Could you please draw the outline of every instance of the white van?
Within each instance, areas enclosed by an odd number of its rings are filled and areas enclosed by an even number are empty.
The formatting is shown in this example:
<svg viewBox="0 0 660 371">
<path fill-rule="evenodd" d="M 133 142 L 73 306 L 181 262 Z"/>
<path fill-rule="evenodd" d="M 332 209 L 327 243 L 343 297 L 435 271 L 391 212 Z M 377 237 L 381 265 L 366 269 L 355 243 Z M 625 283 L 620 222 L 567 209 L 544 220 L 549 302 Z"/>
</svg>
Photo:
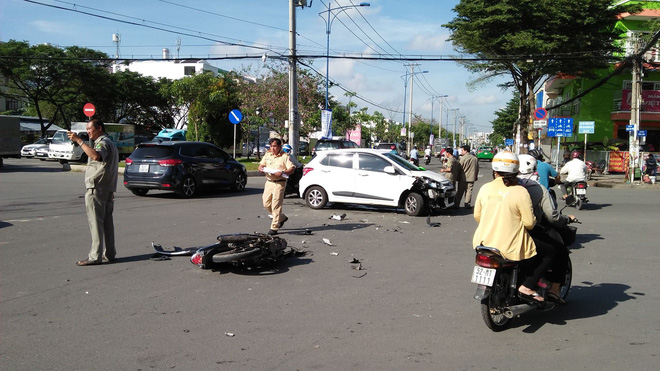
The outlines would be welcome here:
<svg viewBox="0 0 660 371">
<path fill-rule="evenodd" d="M 58 160 L 62 163 L 70 161 L 86 161 L 87 157 L 82 149 L 77 143 L 74 143 L 68 138 L 66 130 L 58 130 L 54 135 L 49 146 L 49 151 L 48 153 L 49 159 Z M 87 142 L 89 138 L 86 130 L 71 130 L 78 135 L 83 140 Z"/>
</svg>

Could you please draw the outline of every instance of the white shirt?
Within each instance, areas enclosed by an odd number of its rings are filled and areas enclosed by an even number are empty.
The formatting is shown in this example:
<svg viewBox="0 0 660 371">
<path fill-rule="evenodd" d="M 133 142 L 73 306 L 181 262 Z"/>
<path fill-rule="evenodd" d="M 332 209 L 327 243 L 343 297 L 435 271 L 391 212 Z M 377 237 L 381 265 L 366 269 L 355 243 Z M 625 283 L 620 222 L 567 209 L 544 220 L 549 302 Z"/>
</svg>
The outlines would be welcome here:
<svg viewBox="0 0 660 371">
<path fill-rule="evenodd" d="M 586 181 L 587 167 L 585 163 L 578 158 L 574 158 L 574 159 L 565 164 L 560 170 L 560 174 L 563 175 L 568 174 L 566 178 L 566 182 L 571 182 Z"/>
<path fill-rule="evenodd" d="M 410 157 L 416 159 L 418 158 L 418 151 L 416 149 L 412 149 L 410 153 Z"/>
<path fill-rule="evenodd" d="M 425 149 L 425 156 L 431 156 L 431 150 L 432 149 L 429 148 Z"/>
</svg>

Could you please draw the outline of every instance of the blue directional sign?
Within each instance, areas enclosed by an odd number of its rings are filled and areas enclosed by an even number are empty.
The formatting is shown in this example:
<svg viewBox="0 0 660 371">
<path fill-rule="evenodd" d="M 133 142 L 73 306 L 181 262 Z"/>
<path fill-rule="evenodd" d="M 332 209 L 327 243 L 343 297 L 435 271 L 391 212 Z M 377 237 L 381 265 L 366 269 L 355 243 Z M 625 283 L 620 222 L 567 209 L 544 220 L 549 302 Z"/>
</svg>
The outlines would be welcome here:
<svg viewBox="0 0 660 371">
<path fill-rule="evenodd" d="M 647 135 L 647 130 L 638 130 L 637 132 L 637 136 L 640 137 L 646 137 Z"/>
<path fill-rule="evenodd" d="M 235 109 L 231 111 L 228 116 L 231 123 L 235 125 L 241 122 L 243 115 L 240 110 L 236 109 Z"/>
<path fill-rule="evenodd" d="M 548 136 L 562 137 L 571 136 L 573 135 L 573 118 L 550 118 L 548 124 Z"/>
<path fill-rule="evenodd" d="M 510 146 L 510 145 L 514 145 L 514 139 L 505 139 L 505 145 Z"/>
<path fill-rule="evenodd" d="M 634 125 L 626 125 L 626 131 L 630 131 L 628 132 L 634 131 Z"/>
</svg>

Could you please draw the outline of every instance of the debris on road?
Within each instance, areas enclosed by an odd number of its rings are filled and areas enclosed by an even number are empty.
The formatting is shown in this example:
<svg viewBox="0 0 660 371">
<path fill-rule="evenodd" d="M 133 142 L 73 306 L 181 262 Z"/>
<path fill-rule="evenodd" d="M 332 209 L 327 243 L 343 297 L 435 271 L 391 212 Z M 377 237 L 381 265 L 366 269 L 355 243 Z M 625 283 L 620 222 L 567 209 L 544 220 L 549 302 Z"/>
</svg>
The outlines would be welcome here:
<svg viewBox="0 0 660 371">
<path fill-rule="evenodd" d="M 426 221 L 427 225 L 430 227 L 438 227 L 442 224 L 439 222 L 431 222 L 430 216 L 427 216 Z"/>
<path fill-rule="evenodd" d="M 328 219 L 338 220 L 342 220 L 346 218 L 346 213 L 344 213 L 340 215 L 338 214 L 333 215 Z"/>
<path fill-rule="evenodd" d="M 233 337 L 236 335 L 233 333 L 229 332 L 225 332 L 225 335 L 229 337 Z"/>
<path fill-rule="evenodd" d="M 331 252 L 330 255 L 337 256 L 340 254 L 337 252 Z"/>
<path fill-rule="evenodd" d="M 333 245 L 329 239 L 325 238 L 323 238 L 323 243 L 324 243 L 330 246 L 334 246 Z"/>
</svg>

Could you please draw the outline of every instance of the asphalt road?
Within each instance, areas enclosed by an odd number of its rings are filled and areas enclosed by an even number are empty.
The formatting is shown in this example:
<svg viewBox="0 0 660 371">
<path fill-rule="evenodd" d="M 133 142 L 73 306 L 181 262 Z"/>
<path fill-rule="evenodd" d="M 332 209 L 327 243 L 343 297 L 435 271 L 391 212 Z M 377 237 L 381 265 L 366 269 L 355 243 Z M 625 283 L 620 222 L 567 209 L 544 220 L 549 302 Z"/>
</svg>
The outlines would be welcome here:
<svg viewBox="0 0 660 371">
<path fill-rule="evenodd" d="M 425 218 L 411 218 L 400 210 L 345 207 L 315 211 L 306 207 L 301 199 L 286 198 L 284 210 L 290 219 L 280 233 L 294 247 L 306 250 L 306 256 L 289 258 L 271 271 L 199 270 L 184 257 L 152 262 L 151 240 L 169 246 L 191 247 L 212 243 L 220 233 L 267 232 L 270 223 L 260 201 L 264 177 L 250 177 L 245 193 L 219 192 L 186 201 L 164 192 L 156 192 L 137 198 L 120 185 L 116 196 L 115 217 L 119 262 L 100 266 L 77 267 L 74 262 L 87 256 L 90 240 L 84 209 L 83 173 L 61 171 L 60 164 L 25 159 L 7 160 L 0 172 L 0 370 L 141 370 L 152 369 L 205 370 L 216 369 L 285 370 L 331 369 L 336 370 L 486 370 L 588 370 L 657 369 L 660 333 L 659 292 L 657 288 L 659 191 L 589 188 L 591 202 L 582 210 L 569 210 L 583 222 L 571 256 L 574 264 L 574 285 L 567 305 L 549 312 L 531 312 L 516 321 L 512 329 L 494 334 L 481 321 L 478 301 L 472 298 L 476 287 L 469 282 L 474 256 L 470 243 L 476 224 L 467 209 L 431 217 L 440 227 L 428 227 Z M 479 185 L 490 179 L 489 163 L 483 163 Z M 361 260 L 363 270 L 351 269 L 352 259 Z M 339 212 L 348 214 L 344 221 L 328 219 Z M 334 246 L 322 243 L 326 237 Z M 436 159 L 429 169 L 438 168 Z"/>
</svg>

